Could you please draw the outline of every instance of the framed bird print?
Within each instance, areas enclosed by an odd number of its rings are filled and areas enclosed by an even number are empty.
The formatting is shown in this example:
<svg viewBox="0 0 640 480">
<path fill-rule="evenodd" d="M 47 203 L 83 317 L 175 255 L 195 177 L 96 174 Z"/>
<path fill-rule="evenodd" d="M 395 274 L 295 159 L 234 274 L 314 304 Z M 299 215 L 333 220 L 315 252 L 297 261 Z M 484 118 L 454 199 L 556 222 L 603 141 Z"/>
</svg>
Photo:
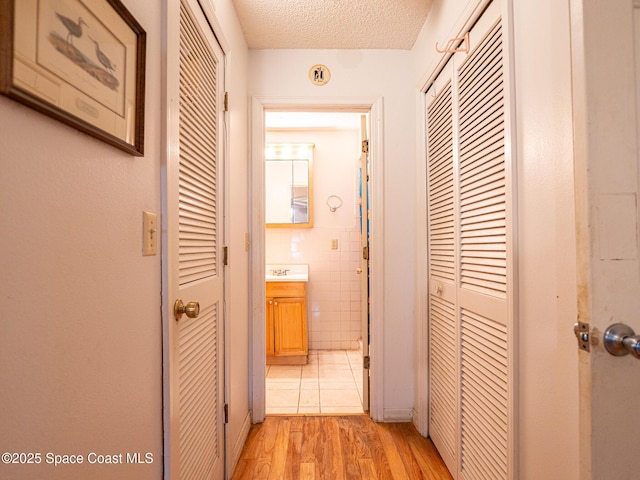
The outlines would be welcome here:
<svg viewBox="0 0 640 480">
<path fill-rule="evenodd" d="M 146 33 L 119 0 L 0 0 L 0 93 L 10 97 L 134 155 L 144 155 L 144 110 Z"/>
</svg>

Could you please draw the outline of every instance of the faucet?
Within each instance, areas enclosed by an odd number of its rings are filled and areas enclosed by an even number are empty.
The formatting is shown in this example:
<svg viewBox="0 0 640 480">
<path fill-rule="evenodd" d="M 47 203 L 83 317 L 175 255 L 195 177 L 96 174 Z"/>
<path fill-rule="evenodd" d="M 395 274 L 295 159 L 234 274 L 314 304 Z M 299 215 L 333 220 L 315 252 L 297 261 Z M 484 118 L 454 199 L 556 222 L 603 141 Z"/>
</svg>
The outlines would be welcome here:
<svg viewBox="0 0 640 480">
<path fill-rule="evenodd" d="M 274 269 L 273 271 L 272 269 L 272 274 L 276 276 L 286 276 L 287 274 L 290 270 L 288 269 Z"/>
</svg>

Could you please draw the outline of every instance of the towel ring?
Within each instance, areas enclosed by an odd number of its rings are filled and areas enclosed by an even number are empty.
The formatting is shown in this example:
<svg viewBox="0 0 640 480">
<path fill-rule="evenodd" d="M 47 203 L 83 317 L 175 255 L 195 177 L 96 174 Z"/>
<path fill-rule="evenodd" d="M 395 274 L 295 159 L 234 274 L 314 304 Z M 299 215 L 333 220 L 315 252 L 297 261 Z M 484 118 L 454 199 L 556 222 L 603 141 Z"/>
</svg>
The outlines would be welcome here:
<svg viewBox="0 0 640 480">
<path fill-rule="evenodd" d="M 328 205 L 331 212 L 335 212 L 336 210 L 342 206 L 343 202 L 341 198 L 339 196 L 335 195 L 330 195 L 327 200 L 327 205 Z"/>
</svg>

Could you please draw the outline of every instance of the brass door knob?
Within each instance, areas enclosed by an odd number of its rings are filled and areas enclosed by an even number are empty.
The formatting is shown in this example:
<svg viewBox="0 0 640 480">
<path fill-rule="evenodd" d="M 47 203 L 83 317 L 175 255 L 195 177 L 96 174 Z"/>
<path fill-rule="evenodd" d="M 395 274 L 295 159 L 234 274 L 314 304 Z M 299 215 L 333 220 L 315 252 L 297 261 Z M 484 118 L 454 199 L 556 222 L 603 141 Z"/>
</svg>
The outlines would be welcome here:
<svg viewBox="0 0 640 480">
<path fill-rule="evenodd" d="M 198 302 L 189 302 L 185 305 L 181 299 L 177 299 L 174 305 L 174 315 L 176 320 L 180 320 L 183 314 L 186 314 L 188 318 L 196 318 L 199 314 L 200 307 Z"/>
</svg>

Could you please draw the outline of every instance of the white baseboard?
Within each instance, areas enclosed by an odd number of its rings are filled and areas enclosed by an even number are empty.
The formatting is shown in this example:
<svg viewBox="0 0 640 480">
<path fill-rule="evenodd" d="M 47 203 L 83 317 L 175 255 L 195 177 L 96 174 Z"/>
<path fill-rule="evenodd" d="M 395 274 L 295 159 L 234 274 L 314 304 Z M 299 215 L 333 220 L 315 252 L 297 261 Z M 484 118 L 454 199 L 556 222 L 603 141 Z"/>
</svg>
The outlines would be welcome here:
<svg viewBox="0 0 640 480">
<path fill-rule="evenodd" d="M 383 422 L 388 423 L 408 422 L 412 422 L 413 418 L 413 408 L 408 408 L 406 409 L 384 409 L 383 414 Z"/>
</svg>

